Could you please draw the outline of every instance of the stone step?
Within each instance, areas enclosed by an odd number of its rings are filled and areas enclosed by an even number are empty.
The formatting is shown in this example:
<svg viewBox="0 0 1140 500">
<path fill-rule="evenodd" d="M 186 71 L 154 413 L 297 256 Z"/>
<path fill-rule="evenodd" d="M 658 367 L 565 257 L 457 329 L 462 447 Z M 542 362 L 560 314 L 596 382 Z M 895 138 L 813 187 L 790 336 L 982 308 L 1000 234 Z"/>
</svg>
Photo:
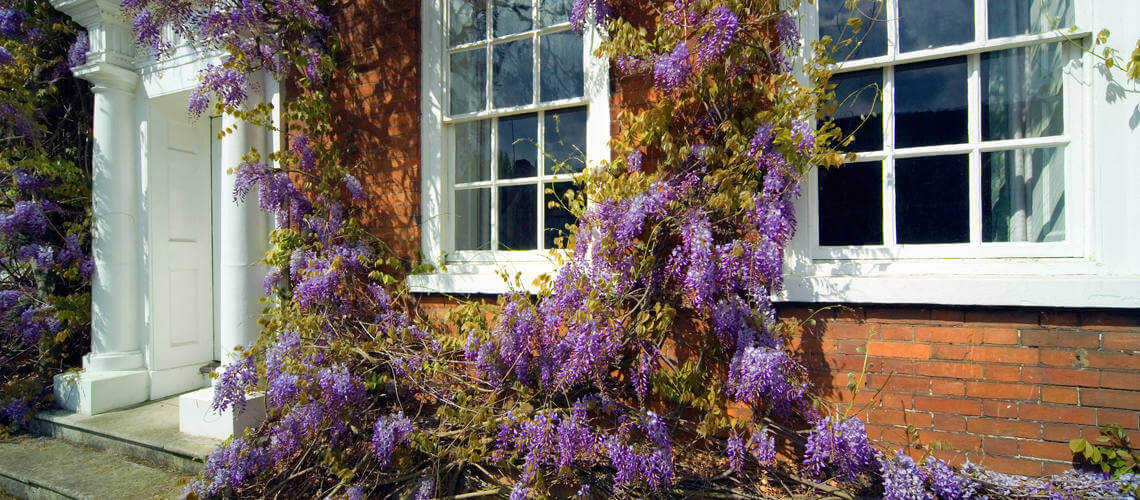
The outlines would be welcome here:
<svg viewBox="0 0 1140 500">
<path fill-rule="evenodd" d="M 86 415 L 60 410 L 42 412 L 37 415 L 31 425 L 33 432 L 42 436 L 49 436 L 127 456 L 193 475 L 202 471 L 207 455 L 222 442 L 217 439 L 186 434 L 179 431 L 179 398 L 175 396 L 167 399 L 152 401 L 133 407 L 94 415 Z"/>
<path fill-rule="evenodd" d="M 54 438 L 31 436 L 21 436 L 0 442 L 0 490 L 18 498 L 36 500 L 45 499 L 102 499 L 179 498 L 191 478 L 186 474 L 169 470 L 134 458 Z"/>
</svg>

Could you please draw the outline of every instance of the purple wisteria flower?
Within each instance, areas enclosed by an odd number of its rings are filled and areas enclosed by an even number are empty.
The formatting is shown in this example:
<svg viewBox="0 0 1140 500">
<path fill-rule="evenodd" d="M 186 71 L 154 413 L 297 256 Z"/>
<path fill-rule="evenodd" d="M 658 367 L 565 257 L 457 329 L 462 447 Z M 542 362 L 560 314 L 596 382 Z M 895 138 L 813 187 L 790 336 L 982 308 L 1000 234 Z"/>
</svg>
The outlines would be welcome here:
<svg viewBox="0 0 1140 500">
<path fill-rule="evenodd" d="M 608 0 L 574 0 L 569 19 L 574 31 L 580 34 L 584 32 L 589 19 L 589 13 L 593 12 L 595 22 L 599 25 L 603 25 L 612 17 L 616 14 L 615 10 L 610 4 Z"/>
<path fill-rule="evenodd" d="M 321 369 L 316 376 L 317 383 L 321 391 L 321 400 L 324 405 L 337 410 L 348 407 L 355 407 L 361 405 L 366 397 L 366 390 L 363 382 L 360 378 L 353 374 L 344 365 L 335 365 L 331 367 Z"/>
<path fill-rule="evenodd" d="M 363 187 L 357 178 L 350 174 L 346 174 L 343 181 L 353 200 L 362 200 L 366 198 L 366 195 Z"/>
<path fill-rule="evenodd" d="M 814 153 L 815 134 L 810 124 L 807 120 L 799 119 L 795 119 L 792 127 L 793 137 L 799 137 L 796 143 L 797 151 L 801 156 L 809 156 Z"/>
<path fill-rule="evenodd" d="M 974 498 L 982 485 L 961 475 L 945 462 L 930 455 L 923 463 L 924 472 L 928 477 L 931 491 L 942 499 L 951 499 Z"/>
<path fill-rule="evenodd" d="M 435 479 L 428 475 L 421 478 L 419 485 L 413 498 L 413 500 L 429 500 L 434 498 L 435 488 Z"/>
<path fill-rule="evenodd" d="M 730 466 L 735 473 L 739 474 L 743 472 L 744 461 L 746 452 L 743 437 L 734 430 L 733 431 L 727 441 L 726 450 L 726 455 L 729 460 Z"/>
<path fill-rule="evenodd" d="M 749 452 L 763 465 L 770 467 L 776 465 L 776 449 L 774 436 L 765 428 L 753 434 L 752 439 L 749 444 Z"/>
<path fill-rule="evenodd" d="M 254 357 L 247 354 L 248 346 L 238 358 L 226 365 L 225 369 L 215 385 L 215 391 L 212 409 L 219 412 L 231 408 L 237 413 L 243 412 L 246 404 L 246 392 L 256 384 L 258 379 L 256 366 Z"/>
<path fill-rule="evenodd" d="M 204 474 L 208 480 L 206 484 L 196 481 L 189 487 L 203 496 L 214 497 L 227 487 L 236 488 L 244 484 L 250 479 L 267 468 L 270 463 L 270 458 L 261 447 L 255 446 L 240 438 L 235 438 L 229 443 L 217 448 L 208 456 Z"/>
<path fill-rule="evenodd" d="M 232 108 L 240 108 L 247 98 L 247 87 L 250 83 L 245 74 L 235 69 L 222 66 L 213 66 L 203 71 L 201 75 L 201 85 L 192 92 L 189 104 L 189 110 L 192 115 L 197 116 L 203 112 L 208 104 L 210 94 L 216 96 L 223 105 Z"/>
<path fill-rule="evenodd" d="M 674 93 L 685 85 L 687 79 L 692 70 L 690 59 L 690 53 L 686 44 L 682 41 L 678 43 L 670 53 L 659 55 L 654 64 L 654 78 L 657 88 L 666 93 Z"/>
<path fill-rule="evenodd" d="M 378 418 L 374 425 L 373 436 L 371 442 L 371 449 L 381 467 L 389 466 L 395 448 L 408 442 L 410 434 L 414 431 L 411 421 L 401 413 L 389 415 Z"/>
<path fill-rule="evenodd" d="M 807 438 L 804 463 L 809 473 L 816 477 L 821 477 L 824 471 L 833 471 L 839 478 L 852 483 L 862 474 L 878 468 L 878 453 L 871 445 L 862 421 L 854 416 L 840 422 L 830 417 L 825 417 L 817 420 Z"/>
<path fill-rule="evenodd" d="M 42 204 L 34 201 L 23 200 L 15 203 L 11 212 L 6 214 L 0 214 L 0 230 L 9 236 L 22 235 L 34 238 L 41 236 L 47 232 L 47 218 Z"/>
<path fill-rule="evenodd" d="M 87 60 L 87 55 L 90 50 L 89 34 L 85 31 L 80 31 L 77 35 L 76 39 L 68 49 L 67 58 L 67 67 L 74 68 L 86 64 Z"/>
<path fill-rule="evenodd" d="M 934 495 L 926 489 L 924 482 L 925 475 L 915 463 L 913 459 L 901 450 L 898 450 L 893 460 L 883 457 L 879 457 L 880 469 L 884 491 L 884 500 L 935 500 Z"/>
<path fill-rule="evenodd" d="M 11 64 L 14 62 L 14 58 L 10 52 L 4 47 L 0 46 L 0 66 L 6 66 Z"/>
<path fill-rule="evenodd" d="M 627 167 L 629 172 L 640 172 L 642 168 L 644 154 L 640 151 L 633 151 L 628 154 L 626 158 L 627 162 Z"/>
<path fill-rule="evenodd" d="M 734 40 L 738 26 L 738 17 L 728 8 L 722 5 L 713 9 L 705 19 L 707 31 L 698 38 L 697 64 L 703 66 L 719 60 L 727 51 Z"/>
<path fill-rule="evenodd" d="M 27 18 L 27 14 L 24 10 L 9 8 L 0 8 L 0 37 L 12 39 L 22 38 L 25 33 L 23 25 Z"/>
<path fill-rule="evenodd" d="M 784 349 L 761 346 L 752 346 L 738 351 L 732 360 L 725 389 L 728 395 L 737 401 L 753 404 L 766 403 L 772 410 L 785 415 L 802 401 L 806 394 L 806 386 L 802 383 L 789 380 L 791 375 L 802 370 Z"/>
<path fill-rule="evenodd" d="M 301 133 L 293 137 L 290 141 L 290 151 L 299 158 L 301 169 L 310 172 L 316 171 L 316 152 L 312 145 L 309 135 Z"/>
</svg>

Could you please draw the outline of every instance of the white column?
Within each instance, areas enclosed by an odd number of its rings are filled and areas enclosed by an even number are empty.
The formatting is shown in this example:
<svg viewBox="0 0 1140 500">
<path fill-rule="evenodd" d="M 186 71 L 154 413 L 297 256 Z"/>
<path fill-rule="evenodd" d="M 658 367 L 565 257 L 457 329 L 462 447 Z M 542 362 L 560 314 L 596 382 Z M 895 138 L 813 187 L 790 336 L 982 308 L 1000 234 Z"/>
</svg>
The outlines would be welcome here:
<svg viewBox="0 0 1140 500">
<path fill-rule="evenodd" d="M 222 139 L 221 159 L 222 165 L 220 233 L 220 338 L 223 365 L 233 358 L 235 347 L 246 345 L 255 340 L 261 329 L 257 321 L 264 307 L 258 300 L 264 295 L 262 284 L 267 268 L 262 262 L 268 247 L 268 235 L 271 227 L 269 215 L 258 206 L 256 188 L 250 191 L 243 202 L 234 198 L 235 171 L 252 148 L 267 156 L 266 129 L 234 119 L 228 115 L 223 117 L 223 129 L 228 128 L 234 130 Z M 251 91 L 247 103 L 250 108 L 262 101 L 261 92 Z"/>
</svg>

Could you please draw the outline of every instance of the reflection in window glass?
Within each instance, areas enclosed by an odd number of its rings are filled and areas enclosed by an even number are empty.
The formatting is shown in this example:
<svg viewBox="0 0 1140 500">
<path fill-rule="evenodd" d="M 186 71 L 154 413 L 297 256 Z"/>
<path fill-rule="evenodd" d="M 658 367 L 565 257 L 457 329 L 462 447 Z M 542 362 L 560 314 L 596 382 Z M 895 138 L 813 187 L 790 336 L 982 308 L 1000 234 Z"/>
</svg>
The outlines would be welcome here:
<svg viewBox="0 0 1140 500">
<path fill-rule="evenodd" d="M 537 173 L 537 115 L 532 114 L 500 118 L 498 124 L 498 172 L 499 178 L 504 179 L 527 177 L 534 177 Z"/>
<path fill-rule="evenodd" d="M 1060 44 L 1053 43 L 986 53 L 981 56 L 982 100 L 982 132 L 984 140 L 996 140 L 1057 135 L 1064 133 L 1063 92 L 1063 51 Z"/>
<path fill-rule="evenodd" d="M 898 148 L 960 143 L 967 141 L 967 65 L 965 56 L 899 66 L 895 68 L 896 144 Z"/>
<path fill-rule="evenodd" d="M 528 39 L 494 45 L 493 76 L 493 87 L 494 107 L 499 108 L 531 104 L 533 100 L 533 42 Z"/>
<path fill-rule="evenodd" d="M 519 186 L 508 186 L 499 188 L 499 250 L 532 250 L 537 249 L 537 200 L 538 186 L 531 184 Z"/>
<path fill-rule="evenodd" d="M 989 38 L 997 38 L 1025 34 L 1034 34 L 1067 27 L 1074 25 L 1074 9 L 1071 0 L 988 0 L 988 28 Z"/>
<path fill-rule="evenodd" d="M 584 93 L 583 50 L 583 42 L 582 37 L 570 31 L 566 31 L 541 37 L 541 101 L 546 102 L 570 98 L 581 97 Z"/>
<path fill-rule="evenodd" d="M 876 162 L 847 164 L 837 168 L 822 168 L 818 170 L 819 228 L 819 244 L 825 246 L 856 245 L 883 245 L 882 194 L 882 162 Z"/>
<path fill-rule="evenodd" d="M 558 24 L 568 22 L 572 7 L 573 0 L 540 0 L 540 26 L 545 27 L 552 26 Z"/>
<path fill-rule="evenodd" d="M 490 222 L 490 189 L 475 189 L 471 190 L 455 190 L 455 250 L 489 250 L 491 245 Z"/>
<path fill-rule="evenodd" d="M 847 8 L 844 0 L 818 0 L 819 8 L 819 37 L 830 36 L 836 48 L 834 56 L 837 61 L 874 57 L 885 55 L 887 51 L 887 25 L 883 1 L 863 0 L 857 3 L 854 10 Z M 862 24 L 857 34 L 848 23 L 850 18 L 858 18 Z"/>
<path fill-rule="evenodd" d="M 854 141 L 844 149 L 851 152 L 867 151 L 877 151 L 883 149 L 882 116 L 882 69 L 837 74 L 831 81 L 837 85 L 835 92 L 838 106 L 833 121 L 845 135 L 854 134 Z"/>
<path fill-rule="evenodd" d="M 1015 150 L 984 153 L 982 159 L 983 242 L 1044 242 L 1063 241 L 1065 237 L 1064 147 Z"/>
<path fill-rule="evenodd" d="M 544 116 L 544 139 L 545 175 L 556 174 L 582 171 L 585 165 L 584 159 L 586 147 L 586 126 L 587 112 L 585 107 L 547 112 Z"/>
<path fill-rule="evenodd" d="M 485 0 L 449 0 L 449 39 L 452 46 L 481 40 L 486 37 L 486 5 Z"/>
<path fill-rule="evenodd" d="M 898 159 L 895 166 L 896 204 L 896 230 L 897 240 L 899 244 L 934 243 L 963 243 L 969 241 L 968 155 L 930 157 Z"/>
<path fill-rule="evenodd" d="M 533 29 L 533 21 L 531 0 L 493 0 L 494 6 L 494 36 L 499 37 L 527 31 Z"/>
<path fill-rule="evenodd" d="M 975 40 L 974 23 L 974 0 L 898 0 L 899 20 L 900 51 L 907 52 L 970 42 Z"/>
<path fill-rule="evenodd" d="M 450 92 L 451 114 L 456 115 L 483 110 L 485 106 L 486 88 L 486 49 L 478 49 L 455 53 L 450 56 Z"/>
<path fill-rule="evenodd" d="M 491 134 L 490 119 L 477 121 L 460 123 L 455 126 L 455 151 L 454 155 L 455 169 L 455 179 L 457 183 L 464 183 L 490 180 L 490 154 Z"/>
<path fill-rule="evenodd" d="M 547 184 L 544 193 L 545 212 L 544 235 L 544 248 L 549 249 L 556 248 L 556 238 L 565 238 L 570 235 L 565 226 L 576 224 L 577 220 L 568 209 L 568 205 L 565 199 L 567 191 L 573 191 L 573 182 L 562 182 L 561 183 Z"/>
</svg>

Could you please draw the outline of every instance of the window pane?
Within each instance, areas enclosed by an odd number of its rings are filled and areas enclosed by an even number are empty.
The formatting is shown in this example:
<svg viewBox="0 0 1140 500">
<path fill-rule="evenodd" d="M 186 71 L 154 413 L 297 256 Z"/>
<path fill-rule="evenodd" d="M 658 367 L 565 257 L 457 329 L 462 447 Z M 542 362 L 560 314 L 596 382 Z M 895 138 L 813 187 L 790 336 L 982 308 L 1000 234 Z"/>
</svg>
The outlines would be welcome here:
<svg viewBox="0 0 1140 500">
<path fill-rule="evenodd" d="M 518 186 L 499 187 L 499 250 L 532 250 L 537 249 L 537 184 Z"/>
<path fill-rule="evenodd" d="M 537 114 L 528 114 L 509 117 L 500 118 L 498 125 L 498 168 L 499 178 L 505 179 L 537 176 Z"/>
<path fill-rule="evenodd" d="M 540 7 L 540 26 L 545 27 L 568 22 L 572 6 L 572 0 L 541 0 Z"/>
<path fill-rule="evenodd" d="M 494 45 L 493 91 L 495 107 L 509 107 L 533 103 L 533 42 L 529 40 L 521 40 L 512 42 Z"/>
<path fill-rule="evenodd" d="M 1015 35 L 1039 33 L 1061 28 L 1066 28 L 1074 24 L 1074 10 L 1071 0 L 988 0 L 988 30 L 990 39 Z"/>
<path fill-rule="evenodd" d="M 974 41 L 974 0 L 899 0 L 900 51 L 905 52 L 958 44 Z"/>
<path fill-rule="evenodd" d="M 569 98 L 580 97 L 584 94 L 583 50 L 582 37 L 570 31 L 566 31 L 545 36 L 541 39 L 541 98 L 543 102 Z"/>
<path fill-rule="evenodd" d="M 982 99 L 982 135 L 984 140 L 996 140 L 1064 134 L 1063 92 L 1063 77 L 1064 59 L 1061 45 L 1054 43 L 1026 47 L 988 53 L 981 55 Z"/>
<path fill-rule="evenodd" d="M 567 192 L 573 190 L 573 182 L 561 182 L 563 183 L 547 184 L 546 188 L 554 192 L 544 192 L 545 210 L 544 243 L 546 249 L 556 248 L 555 238 L 565 238 L 570 235 L 565 226 L 576 224 L 577 220 L 567 208 L 565 197 Z M 567 243 L 563 239 L 563 244 Z"/>
<path fill-rule="evenodd" d="M 486 50 L 481 48 L 473 50 L 455 53 L 450 56 L 450 92 L 451 114 L 455 115 L 479 111 L 485 109 L 486 85 Z"/>
<path fill-rule="evenodd" d="M 983 240 L 987 242 L 1044 242 L 1061 241 L 1065 240 L 1064 147 L 1055 147 L 984 153 L 982 159 Z"/>
<path fill-rule="evenodd" d="M 472 190 L 456 190 L 455 195 L 455 250 L 489 250 L 491 241 L 490 234 L 490 189 L 474 189 Z"/>
<path fill-rule="evenodd" d="M 887 34 L 886 17 L 883 10 L 884 2 L 875 0 L 860 0 L 853 11 L 845 6 L 845 0 L 819 0 L 819 37 L 830 36 L 835 44 L 836 50 L 834 56 L 837 61 L 865 58 L 885 55 L 887 51 Z M 847 23 L 850 18 L 857 18 L 861 20 L 860 30 L 856 33 Z"/>
<path fill-rule="evenodd" d="M 547 112 L 544 121 L 544 148 L 545 174 L 580 172 L 585 167 L 586 135 L 586 126 L 587 112 L 586 107 Z"/>
<path fill-rule="evenodd" d="M 494 6 L 494 35 L 497 37 L 533 30 L 532 0 L 493 0 Z"/>
<path fill-rule="evenodd" d="M 896 99 L 896 148 L 962 143 L 967 141 L 967 63 L 964 57 L 953 58 L 899 66 L 895 68 Z"/>
<path fill-rule="evenodd" d="M 491 124 L 490 120 L 460 123 L 455 126 L 455 183 L 464 183 L 490 180 L 491 174 L 490 164 Z"/>
<path fill-rule="evenodd" d="M 858 245 L 883 245 L 882 178 L 882 162 L 847 164 L 837 168 L 822 168 L 818 170 L 819 218 L 819 244 L 823 246 Z"/>
<path fill-rule="evenodd" d="M 486 0 L 449 0 L 449 38 L 452 46 L 472 42 L 486 38 Z"/>
<path fill-rule="evenodd" d="M 911 243 L 960 243 L 969 241 L 968 168 L 968 155 L 956 155 L 920 158 L 897 159 L 895 168 L 897 241 L 902 244 Z"/>
<path fill-rule="evenodd" d="M 838 106 L 833 121 L 844 134 L 854 134 L 854 141 L 844 149 L 851 151 L 877 151 L 883 149 L 882 118 L 882 70 L 875 69 L 838 75 L 831 80 L 837 85 L 835 91 Z"/>
</svg>

